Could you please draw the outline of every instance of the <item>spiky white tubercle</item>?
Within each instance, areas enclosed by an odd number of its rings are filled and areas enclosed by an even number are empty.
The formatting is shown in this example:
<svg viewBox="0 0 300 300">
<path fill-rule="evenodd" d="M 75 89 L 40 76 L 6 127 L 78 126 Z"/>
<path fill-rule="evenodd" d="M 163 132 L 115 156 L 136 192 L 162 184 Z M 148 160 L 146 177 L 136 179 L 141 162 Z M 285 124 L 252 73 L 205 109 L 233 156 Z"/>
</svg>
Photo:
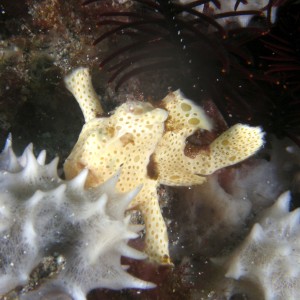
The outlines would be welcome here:
<svg viewBox="0 0 300 300">
<path fill-rule="evenodd" d="M 21 169 L 21 167 L 19 163 L 17 158 L 14 153 L 11 146 L 12 146 L 11 135 L 12 134 L 10 134 L 7 139 L 3 150 L 1 154 L 0 155 L 0 169 L 12 172 L 17 171 Z"/>
<path fill-rule="evenodd" d="M 236 284 L 251 282 L 250 288 L 253 292 L 253 285 L 262 295 L 256 295 L 255 299 L 276 300 L 296 300 L 300 299 L 300 233 L 299 229 L 300 217 L 300 208 L 289 213 L 289 208 L 291 197 L 289 192 L 284 192 L 278 199 L 275 204 L 265 211 L 259 222 L 254 225 L 250 233 L 243 242 L 225 261 L 224 265 L 227 270 L 226 277 L 232 278 L 236 280 Z"/>
<path fill-rule="evenodd" d="M 139 191 L 139 187 L 128 193 L 122 194 L 115 192 L 115 186 L 121 173 L 119 172 L 101 186 L 94 189 L 84 189 L 86 179 L 89 171 L 84 169 L 77 177 L 69 181 L 64 181 L 57 176 L 57 159 L 52 160 L 49 164 L 45 164 L 46 152 L 42 151 L 36 159 L 33 153 L 32 146 L 28 146 L 20 157 L 16 157 L 12 149 L 11 135 L 9 136 L 4 149 L 0 156 L 0 297 L 18 286 L 26 286 L 32 272 L 43 259 L 56 253 L 63 256 L 66 260 L 64 269 L 54 278 L 48 279 L 38 290 L 22 295 L 20 299 L 40 299 L 41 295 L 54 289 L 66 292 L 75 300 L 81 300 L 86 299 L 86 294 L 92 289 L 104 287 L 113 289 L 128 288 L 153 288 L 154 284 L 137 279 L 127 273 L 125 268 L 120 263 L 121 255 L 136 259 L 144 259 L 146 255 L 127 245 L 128 240 L 138 237 L 140 226 L 130 224 L 129 218 L 124 215 L 128 205 Z"/>
</svg>

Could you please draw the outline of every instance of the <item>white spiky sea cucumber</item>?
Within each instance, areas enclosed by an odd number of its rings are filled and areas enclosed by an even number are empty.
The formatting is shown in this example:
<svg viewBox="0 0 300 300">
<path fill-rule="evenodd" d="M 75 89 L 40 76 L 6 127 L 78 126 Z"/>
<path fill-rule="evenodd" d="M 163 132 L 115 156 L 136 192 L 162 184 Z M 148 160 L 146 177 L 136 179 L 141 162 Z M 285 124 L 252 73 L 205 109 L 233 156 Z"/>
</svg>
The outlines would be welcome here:
<svg viewBox="0 0 300 300">
<path fill-rule="evenodd" d="M 84 186 L 88 171 L 84 170 L 72 180 L 66 181 L 59 178 L 57 174 L 58 157 L 45 165 L 46 152 L 42 151 L 36 158 L 33 153 L 32 145 L 28 146 L 20 157 L 16 157 L 12 149 L 11 137 L 8 137 L 3 151 L 0 155 L 0 298 L 17 286 L 26 286 L 32 271 L 46 257 L 57 253 L 66 260 L 64 267 L 53 279 L 47 281 L 42 288 L 43 293 L 56 289 L 68 294 L 75 300 L 83 300 L 91 289 L 98 288 L 120 289 L 125 288 L 152 288 L 153 284 L 136 278 L 126 272 L 120 261 L 122 256 L 138 259 L 144 259 L 145 255 L 127 245 L 128 241 L 137 237 L 142 226 L 130 224 L 129 217 L 124 216 L 127 206 L 139 191 L 139 187 L 128 193 L 122 194 L 116 192 L 115 187 L 119 174 L 114 176 L 99 187 L 85 190 Z M 37 296 L 31 296 L 27 294 L 24 298 L 33 299 Z"/>
<path fill-rule="evenodd" d="M 289 192 L 284 192 L 278 199 L 275 204 L 265 211 L 259 222 L 254 225 L 250 233 L 243 242 L 225 261 L 224 265 L 227 271 L 225 275 L 226 277 L 234 279 L 236 285 L 243 284 L 250 288 L 246 292 L 252 294 L 255 290 L 256 295 L 254 299 L 275 300 L 296 300 L 300 299 L 300 233 L 299 229 L 300 213 L 299 208 L 289 212 L 289 209 L 291 197 Z"/>
</svg>

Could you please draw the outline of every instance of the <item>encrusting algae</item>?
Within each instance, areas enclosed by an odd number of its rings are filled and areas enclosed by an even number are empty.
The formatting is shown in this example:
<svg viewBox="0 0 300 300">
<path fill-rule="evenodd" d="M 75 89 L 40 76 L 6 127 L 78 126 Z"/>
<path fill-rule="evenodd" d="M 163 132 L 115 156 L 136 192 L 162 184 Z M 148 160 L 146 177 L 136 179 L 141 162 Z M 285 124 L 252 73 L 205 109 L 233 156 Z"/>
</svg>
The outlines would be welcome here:
<svg viewBox="0 0 300 300">
<path fill-rule="evenodd" d="M 164 184 L 172 186 L 187 186 L 201 184 L 206 180 L 203 175 L 208 175 L 221 168 L 235 164 L 247 158 L 260 149 L 263 144 L 263 133 L 259 127 L 251 127 L 247 125 L 238 124 L 228 129 L 203 150 L 199 151 L 196 156 L 192 158 L 185 155 L 184 150 L 187 138 L 198 130 L 212 130 L 214 124 L 206 115 L 203 109 L 184 97 L 179 90 L 171 93 L 162 101 L 162 108 L 157 108 L 146 102 L 130 101 L 121 105 L 108 117 L 98 117 L 103 114 L 103 110 L 91 83 L 91 78 L 87 68 L 78 68 L 65 78 L 66 85 L 78 102 L 85 118 L 85 124 L 74 148 L 64 164 L 64 169 L 67 180 L 75 177 L 82 169 L 87 168 L 89 173 L 86 183 L 86 187 L 98 186 L 109 178 L 121 168 L 122 172 L 116 187 L 121 192 L 127 192 L 139 185 L 143 185 L 142 190 L 131 203 L 129 207 L 140 210 L 143 216 L 146 228 L 145 251 L 150 259 L 162 264 L 171 264 L 170 254 L 169 256 L 167 227 L 161 213 L 157 191 L 158 184 Z M 149 172 L 150 167 L 156 169 Z"/>
</svg>

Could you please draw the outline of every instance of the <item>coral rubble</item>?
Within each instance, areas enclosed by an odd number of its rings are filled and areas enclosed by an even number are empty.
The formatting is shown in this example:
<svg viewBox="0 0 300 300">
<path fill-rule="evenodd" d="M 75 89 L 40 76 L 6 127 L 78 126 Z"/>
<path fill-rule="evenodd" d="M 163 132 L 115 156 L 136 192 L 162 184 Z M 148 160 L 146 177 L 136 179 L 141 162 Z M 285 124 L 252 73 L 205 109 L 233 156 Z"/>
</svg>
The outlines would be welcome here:
<svg viewBox="0 0 300 300">
<path fill-rule="evenodd" d="M 72 180 L 66 181 L 59 178 L 57 174 L 57 158 L 45 165 L 46 152 L 42 151 L 37 158 L 33 155 L 32 145 L 28 146 L 20 157 L 16 157 L 12 149 L 10 137 L 8 138 L 4 149 L 0 156 L 0 292 L 2 296 L 18 292 L 20 299 L 40 299 L 49 292 L 58 291 L 68 294 L 75 300 L 83 300 L 91 289 L 102 287 L 113 289 L 130 288 L 152 288 L 153 284 L 136 278 L 126 272 L 126 267 L 121 265 L 120 258 L 124 256 L 136 259 L 144 259 L 145 255 L 127 245 L 128 241 L 137 237 L 142 226 L 129 224 L 129 217 L 125 217 L 124 213 L 128 205 L 141 189 L 137 188 L 125 194 L 116 193 L 115 188 L 120 173 L 114 174 L 112 178 L 96 188 L 84 189 L 85 180 L 89 171 L 84 170 Z M 43 281 L 38 276 L 44 276 L 49 273 Z M 39 269 L 44 270 L 39 274 Z"/>
</svg>

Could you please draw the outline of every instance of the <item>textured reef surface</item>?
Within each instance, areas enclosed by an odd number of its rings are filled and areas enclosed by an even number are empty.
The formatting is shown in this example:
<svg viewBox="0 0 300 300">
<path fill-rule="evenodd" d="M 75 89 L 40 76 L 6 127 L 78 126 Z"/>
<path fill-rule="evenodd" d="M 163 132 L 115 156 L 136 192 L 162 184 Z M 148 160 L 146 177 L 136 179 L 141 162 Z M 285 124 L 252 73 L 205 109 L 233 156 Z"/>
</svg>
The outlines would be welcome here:
<svg viewBox="0 0 300 300">
<path fill-rule="evenodd" d="M 268 1 L 114 0 L 84 1 L 38 0 L 14 1 L 2 0 L 0 4 L 0 142 L 2 151 L 0 160 L 0 299 L 129 299 L 278 300 L 299 298 L 299 206 L 300 202 L 299 99 L 299 38 L 299 1 L 288 0 Z M 78 67 L 91 72 L 85 82 L 66 82 Z M 256 129 L 254 135 L 241 134 L 237 148 L 234 140 L 238 135 L 235 129 Z M 13 137 L 14 153 L 8 137 L 10 132 Z M 251 149 L 251 138 L 258 138 Z M 52 162 L 47 162 L 44 149 Z"/>
</svg>

